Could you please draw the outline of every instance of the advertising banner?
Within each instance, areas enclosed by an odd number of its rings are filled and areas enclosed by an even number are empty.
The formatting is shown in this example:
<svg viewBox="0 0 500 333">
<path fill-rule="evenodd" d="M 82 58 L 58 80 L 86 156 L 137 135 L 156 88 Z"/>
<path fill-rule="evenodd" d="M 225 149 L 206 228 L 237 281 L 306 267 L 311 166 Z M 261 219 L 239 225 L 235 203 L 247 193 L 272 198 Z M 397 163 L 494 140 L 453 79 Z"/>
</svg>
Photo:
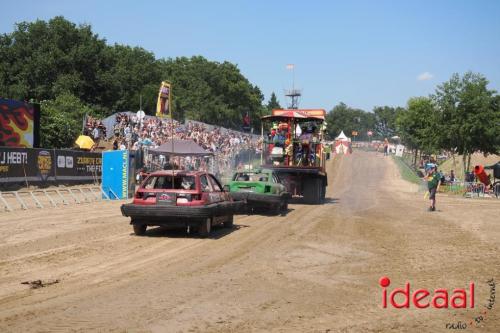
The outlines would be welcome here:
<svg viewBox="0 0 500 333">
<path fill-rule="evenodd" d="M 128 198 L 129 178 L 129 150 L 119 150 L 117 151 L 104 151 L 102 157 L 102 189 L 110 199 L 124 199 Z"/>
<path fill-rule="evenodd" d="M 42 149 L 18 148 L 0 147 L 0 185 L 5 184 L 41 185 L 49 183 L 68 183 L 72 182 L 85 183 L 91 183 L 97 181 L 101 178 L 101 170 L 102 158 L 101 153 L 83 152 L 85 151 Z"/>
<path fill-rule="evenodd" d="M 34 105 L 25 102 L 8 99 L 0 98 L 0 146 L 31 148 L 37 145 L 38 121 L 39 107 L 35 108 Z"/>
<path fill-rule="evenodd" d="M 160 88 L 158 96 L 157 105 L 157 110 L 156 115 L 157 117 L 166 118 L 172 118 L 171 106 L 172 102 L 171 89 L 171 85 L 168 81 L 163 81 Z"/>
</svg>

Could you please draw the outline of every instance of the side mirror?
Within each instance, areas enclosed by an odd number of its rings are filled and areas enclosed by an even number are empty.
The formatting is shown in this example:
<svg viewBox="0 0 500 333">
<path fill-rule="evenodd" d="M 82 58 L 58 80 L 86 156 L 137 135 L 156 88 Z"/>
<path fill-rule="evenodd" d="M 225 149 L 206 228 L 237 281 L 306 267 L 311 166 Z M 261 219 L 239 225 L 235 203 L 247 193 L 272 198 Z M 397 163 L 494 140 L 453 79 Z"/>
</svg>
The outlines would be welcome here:
<svg viewBox="0 0 500 333">
<path fill-rule="evenodd" d="M 223 187 L 223 191 L 226 192 L 230 192 L 230 186 L 228 185 L 224 185 Z"/>
</svg>

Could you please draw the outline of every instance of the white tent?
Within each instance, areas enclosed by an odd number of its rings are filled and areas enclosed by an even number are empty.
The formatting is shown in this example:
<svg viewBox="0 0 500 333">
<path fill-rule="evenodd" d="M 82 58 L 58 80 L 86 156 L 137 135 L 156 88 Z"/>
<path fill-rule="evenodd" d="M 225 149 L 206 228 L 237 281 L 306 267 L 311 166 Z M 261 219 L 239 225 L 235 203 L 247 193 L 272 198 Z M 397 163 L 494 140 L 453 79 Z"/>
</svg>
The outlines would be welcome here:
<svg viewBox="0 0 500 333">
<path fill-rule="evenodd" d="M 335 138 L 336 142 L 338 140 L 344 141 L 342 140 L 349 141 L 350 141 L 350 138 L 349 138 L 345 135 L 343 131 L 341 131 L 341 133 Z"/>
<path fill-rule="evenodd" d="M 346 155 L 351 153 L 351 139 L 346 136 L 342 130 L 341 133 L 335 139 L 335 144 L 334 149 L 335 153 L 340 154 L 346 154 Z"/>
</svg>

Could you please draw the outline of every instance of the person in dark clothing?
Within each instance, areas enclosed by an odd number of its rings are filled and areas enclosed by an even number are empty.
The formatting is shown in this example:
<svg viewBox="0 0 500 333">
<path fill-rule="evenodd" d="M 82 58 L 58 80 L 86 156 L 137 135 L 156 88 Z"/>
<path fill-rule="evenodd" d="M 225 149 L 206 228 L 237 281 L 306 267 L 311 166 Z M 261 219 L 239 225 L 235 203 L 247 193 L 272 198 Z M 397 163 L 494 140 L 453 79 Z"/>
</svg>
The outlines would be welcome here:
<svg viewBox="0 0 500 333">
<path fill-rule="evenodd" d="M 170 162 L 170 161 L 167 160 L 163 165 L 163 170 L 173 170 L 173 166 Z"/>
<path fill-rule="evenodd" d="M 440 179 L 441 184 L 444 184 L 446 180 L 445 177 L 444 173 L 443 173 L 441 169 L 439 172 L 441 178 Z"/>
<path fill-rule="evenodd" d="M 456 180 L 454 172 L 454 170 L 451 170 L 449 180 L 450 182 L 454 182 Z"/>
<path fill-rule="evenodd" d="M 436 197 L 436 193 L 439 187 L 441 181 L 441 177 L 437 170 L 436 166 L 434 166 L 429 169 L 428 176 L 428 187 L 430 204 L 429 211 L 435 211 Z"/>
</svg>

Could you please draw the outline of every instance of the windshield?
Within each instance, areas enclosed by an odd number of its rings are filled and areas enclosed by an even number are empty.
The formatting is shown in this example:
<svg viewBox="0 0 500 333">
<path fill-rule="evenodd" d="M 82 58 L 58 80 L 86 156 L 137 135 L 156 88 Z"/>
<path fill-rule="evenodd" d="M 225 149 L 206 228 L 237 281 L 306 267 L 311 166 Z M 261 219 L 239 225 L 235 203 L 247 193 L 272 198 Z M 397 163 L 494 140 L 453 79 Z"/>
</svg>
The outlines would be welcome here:
<svg viewBox="0 0 500 333">
<path fill-rule="evenodd" d="M 161 176 L 152 176 L 147 179 L 144 185 L 144 189 L 172 189 L 193 190 L 196 188 L 195 183 L 195 176 L 177 175 L 174 178 L 174 186 L 172 186 L 172 175 L 163 175 Z"/>
<path fill-rule="evenodd" d="M 255 182 L 260 181 L 265 182 L 269 181 L 269 175 L 265 173 L 264 173 L 263 173 L 241 172 L 243 173 L 236 173 L 233 179 L 233 180 L 238 181 L 250 181 Z"/>
</svg>

